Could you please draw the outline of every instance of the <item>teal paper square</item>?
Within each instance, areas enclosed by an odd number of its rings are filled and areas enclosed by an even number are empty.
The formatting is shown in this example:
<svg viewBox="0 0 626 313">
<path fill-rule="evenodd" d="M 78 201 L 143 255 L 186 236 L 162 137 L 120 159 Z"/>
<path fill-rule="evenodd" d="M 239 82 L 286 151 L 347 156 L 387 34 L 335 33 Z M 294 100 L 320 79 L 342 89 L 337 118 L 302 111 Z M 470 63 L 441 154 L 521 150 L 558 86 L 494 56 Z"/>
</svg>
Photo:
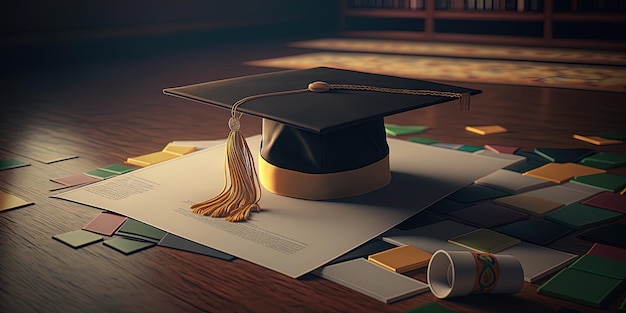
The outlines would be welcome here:
<svg viewBox="0 0 626 313">
<path fill-rule="evenodd" d="M 622 282 L 621 280 L 578 270 L 569 268 L 565 268 L 542 285 L 537 290 L 538 293 L 547 295 L 590 306 L 600 308 L 604 306 L 607 300 L 618 288 Z"/>
<path fill-rule="evenodd" d="M 603 209 L 579 203 L 573 203 L 548 213 L 543 217 L 546 219 L 576 229 L 583 229 L 588 228 L 612 221 L 613 221 L 623 216 L 623 214 L 613 211 Z"/>
<path fill-rule="evenodd" d="M 594 187 L 613 192 L 618 192 L 622 190 L 626 185 L 626 176 L 622 176 L 609 173 L 600 173 L 598 174 L 589 175 L 583 176 L 578 176 L 574 177 L 571 181 L 579 184 Z"/>
</svg>

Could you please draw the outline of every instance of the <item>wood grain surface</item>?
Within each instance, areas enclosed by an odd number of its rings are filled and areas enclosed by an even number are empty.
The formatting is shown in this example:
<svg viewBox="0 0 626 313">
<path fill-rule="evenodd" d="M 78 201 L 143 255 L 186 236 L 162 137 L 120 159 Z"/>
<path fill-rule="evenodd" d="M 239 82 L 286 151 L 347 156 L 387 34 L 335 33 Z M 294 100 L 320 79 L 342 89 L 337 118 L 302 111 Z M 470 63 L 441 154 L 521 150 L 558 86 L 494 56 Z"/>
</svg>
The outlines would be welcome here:
<svg viewBox="0 0 626 313">
<path fill-rule="evenodd" d="M 435 301 L 460 312 L 555 312 L 565 309 L 587 312 L 615 311 L 625 295 L 623 291 L 610 301 L 611 307 L 600 310 L 538 294 L 536 284 L 525 283 L 522 291 L 513 295 L 484 295 L 438 300 L 429 292 L 388 305 L 336 284 L 311 275 L 294 279 L 242 260 L 226 261 L 161 247 L 157 247 L 126 256 L 98 243 L 75 250 L 52 239 L 53 235 L 79 229 L 99 213 L 98 209 L 51 198 L 51 178 L 80 173 L 113 163 L 123 162 L 126 158 L 160 150 L 170 141 L 217 139 L 227 136 L 228 111 L 163 95 L 162 88 L 277 70 L 240 65 L 245 61 L 293 54 L 305 51 L 285 46 L 285 42 L 225 42 L 209 44 L 211 38 L 199 38 L 198 42 L 186 43 L 150 44 L 100 42 L 82 45 L 70 43 L 52 47 L 20 47 L 12 50 L 1 77 L 0 159 L 16 157 L 32 164 L 26 167 L 0 171 L 0 189 L 36 203 L 29 206 L 0 213 L 0 312 L 403 312 L 424 303 Z M 388 123 L 430 126 L 424 135 L 442 142 L 478 145 L 490 144 L 514 146 L 530 151 L 536 147 L 571 148 L 592 148 L 601 151 L 626 154 L 626 145 L 596 146 L 573 139 L 573 133 L 594 135 L 607 131 L 626 131 L 626 94 L 562 89 L 480 84 L 476 82 L 461 85 L 484 90 L 483 94 L 473 98 L 470 112 L 459 112 L 457 102 L 452 102 L 388 117 Z M 570 252 L 584 253 L 592 244 L 575 238 L 575 233 L 549 246 Z M 508 133 L 482 136 L 465 131 L 464 126 L 498 124 L 510 129 Z M 248 136 L 260 133 L 261 120 L 246 116 L 242 121 L 242 132 Z M 74 155 L 79 158 L 47 164 L 36 161 L 33 156 Z M 426 271 L 422 269 L 407 274 L 424 281 Z M 611 172 L 626 176 L 624 167 Z"/>
</svg>

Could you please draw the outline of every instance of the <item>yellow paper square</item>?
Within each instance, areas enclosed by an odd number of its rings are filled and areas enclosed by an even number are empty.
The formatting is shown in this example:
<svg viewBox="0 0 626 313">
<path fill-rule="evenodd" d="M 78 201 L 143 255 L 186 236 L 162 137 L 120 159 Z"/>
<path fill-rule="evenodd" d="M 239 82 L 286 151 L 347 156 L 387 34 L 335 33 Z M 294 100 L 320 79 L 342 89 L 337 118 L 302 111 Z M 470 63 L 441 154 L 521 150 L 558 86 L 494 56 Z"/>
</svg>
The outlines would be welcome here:
<svg viewBox="0 0 626 313">
<path fill-rule="evenodd" d="M 33 202 L 27 201 L 15 196 L 2 191 L 0 191 L 0 211 L 3 211 L 7 210 L 21 207 L 33 204 Z"/>
<path fill-rule="evenodd" d="M 177 146 L 169 144 L 161 151 L 155 152 L 135 157 L 127 158 L 126 163 L 138 166 L 143 167 L 159 163 L 193 152 L 196 150 L 195 146 Z"/>
<path fill-rule="evenodd" d="M 483 126 L 466 126 L 465 130 L 472 132 L 482 135 L 492 134 L 499 133 L 507 132 L 508 130 L 505 128 L 499 125 L 485 125 Z"/>
<path fill-rule="evenodd" d="M 560 184 L 569 180 L 576 176 L 582 176 L 603 173 L 607 172 L 604 170 L 574 163 L 549 163 L 535 169 L 523 173 L 523 175 L 548 180 Z"/>
<path fill-rule="evenodd" d="M 125 161 L 129 164 L 138 166 L 143 167 L 155 164 L 172 159 L 178 157 L 178 155 L 161 151 L 155 152 L 135 157 L 129 158 Z"/>
<path fill-rule="evenodd" d="M 368 260 L 389 270 L 400 273 L 407 272 L 427 265 L 432 255 L 431 253 L 422 250 L 409 245 L 406 245 L 386 250 L 369 256 Z"/>
<path fill-rule="evenodd" d="M 193 152 L 197 149 L 196 148 L 195 146 L 177 146 L 169 144 L 161 151 L 165 152 L 175 154 L 179 156 L 185 155 L 189 153 Z"/>
<path fill-rule="evenodd" d="M 599 136 L 586 136 L 575 134 L 574 133 L 573 138 L 590 143 L 597 145 L 602 145 L 619 144 L 623 143 L 623 141 L 611 139 L 604 138 Z"/>
</svg>

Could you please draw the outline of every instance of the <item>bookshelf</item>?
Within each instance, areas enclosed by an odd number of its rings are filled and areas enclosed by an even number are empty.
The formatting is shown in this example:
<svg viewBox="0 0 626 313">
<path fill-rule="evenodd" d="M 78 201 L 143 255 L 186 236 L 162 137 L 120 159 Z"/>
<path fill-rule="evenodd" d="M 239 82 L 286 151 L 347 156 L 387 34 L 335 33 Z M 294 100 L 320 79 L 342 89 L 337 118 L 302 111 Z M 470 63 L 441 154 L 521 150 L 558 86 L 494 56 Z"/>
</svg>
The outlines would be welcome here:
<svg viewBox="0 0 626 313">
<path fill-rule="evenodd" d="M 341 0 L 341 32 L 347 36 L 356 37 L 485 43 L 561 47 L 626 50 L 626 0 Z"/>
</svg>

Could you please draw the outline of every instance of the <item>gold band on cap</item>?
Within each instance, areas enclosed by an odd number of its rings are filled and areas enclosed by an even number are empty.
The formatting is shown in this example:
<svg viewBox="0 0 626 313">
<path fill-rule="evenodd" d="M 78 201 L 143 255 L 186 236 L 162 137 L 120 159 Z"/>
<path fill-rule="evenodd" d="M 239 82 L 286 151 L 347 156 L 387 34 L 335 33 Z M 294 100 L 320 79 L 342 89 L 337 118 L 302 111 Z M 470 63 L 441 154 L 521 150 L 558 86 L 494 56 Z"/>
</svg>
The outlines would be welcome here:
<svg viewBox="0 0 626 313">
<path fill-rule="evenodd" d="M 391 180 L 391 174 L 389 164 L 389 154 L 385 158 L 364 167 L 352 170 L 334 173 L 318 174 L 303 173 L 278 167 L 267 162 L 263 157 L 259 157 L 259 176 L 261 184 L 269 191 L 276 194 L 297 198 L 311 200 L 322 200 L 340 198 L 359 195 L 377 190 L 389 184 Z"/>
</svg>

